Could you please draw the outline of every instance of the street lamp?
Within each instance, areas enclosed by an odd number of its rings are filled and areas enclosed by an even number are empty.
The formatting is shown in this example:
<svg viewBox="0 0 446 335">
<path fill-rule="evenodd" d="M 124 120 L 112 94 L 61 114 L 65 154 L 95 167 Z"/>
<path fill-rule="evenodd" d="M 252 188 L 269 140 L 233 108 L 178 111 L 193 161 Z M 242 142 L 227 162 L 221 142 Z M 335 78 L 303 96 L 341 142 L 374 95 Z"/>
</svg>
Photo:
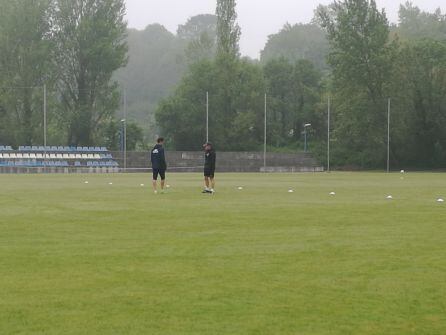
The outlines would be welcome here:
<svg viewBox="0 0 446 335">
<path fill-rule="evenodd" d="M 126 119 L 121 119 L 121 121 L 123 129 L 123 154 L 124 168 L 124 172 L 126 172 L 127 164 L 127 136 L 126 123 Z"/>
<path fill-rule="evenodd" d="M 310 123 L 306 123 L 305 125 L 304 123 L 304 133 L 303 131 L 305 142 L 304 147 L 304 151 L 306 154 L 308 146 L 307 145 L 307 133 L 308 133 L 307 129 L 312 126 L 311 125 Z"/>
</svg>

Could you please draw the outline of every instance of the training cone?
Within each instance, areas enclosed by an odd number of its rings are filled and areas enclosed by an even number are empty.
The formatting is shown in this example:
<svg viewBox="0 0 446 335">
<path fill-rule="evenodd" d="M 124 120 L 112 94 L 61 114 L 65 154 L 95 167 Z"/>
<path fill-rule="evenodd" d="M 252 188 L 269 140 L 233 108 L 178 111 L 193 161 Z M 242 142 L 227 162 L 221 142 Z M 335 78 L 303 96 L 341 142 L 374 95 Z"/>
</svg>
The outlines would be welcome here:
<svg viewBox="0 0 446 335">
<path fill-rule="evenodd" d="M 387 196 L 388 201 L 389 200 L 392 200 L 394 198 L 392 197 L 394 196 L 391 195 Z"/>
<path fill-rule="evenodd" d="M 238 187 L 238 190 L 243 190 L 243 187 Z"/>
<path fill-rule="evenodd" d="M 330 191 L 329 195 L 333 196 L 337 194 L 335 192 L 331 192 Z"/>
<path fill-rule="evenodd" d="M 290 193 L 294 193 L 294 190 L 291 189 L 287 192 Z"/>
<path fill-rule="evenodd" d="M 440 198 L 436 200 L 438 201 L 436 202 L 440 203 L 444 203 L 445 200 L 441 198 Z"/>
</svg>

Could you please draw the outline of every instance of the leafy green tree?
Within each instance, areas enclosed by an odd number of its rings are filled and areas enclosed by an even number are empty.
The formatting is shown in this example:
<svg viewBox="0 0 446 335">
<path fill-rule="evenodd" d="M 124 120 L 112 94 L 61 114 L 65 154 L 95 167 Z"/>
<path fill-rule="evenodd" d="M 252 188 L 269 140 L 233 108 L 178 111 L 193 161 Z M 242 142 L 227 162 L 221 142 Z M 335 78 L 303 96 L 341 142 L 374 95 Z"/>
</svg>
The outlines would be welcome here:
<svg viewBox="0 0 446 335">
<path fill-rule="evenodd" d="M 273 145 L 277 147 L 294 146 L 301 141 L 301 132 L 305 123 L 311 123 L 314 131 L 322 133 L 323 129 L 323 122 L 316 112 L 321 96 L 321 82 L 322 78 L 320 72 L 316 70 L 313 64 L 307 60 L 299 60 L 293 64 L 284 58 L 278 58 L 280 59 L 272 60 L 265 65 L 264 70 L 267 86 L 268 97 L 269 123 L 269 137 Z"/>
<path fill-rule="evenodd" d="M 123 127 L 122 122 L 116 119 L 112 119 L 101 128 L 100 144 L 107 147 L 109 150 L 116 151 L 120 150 L 122 131 L 123 133 Z M 144 141 L 143 128 L 136 123 L 132 121 L 127 123 L 126 130 L 127 140 L 126 138 L 127 151 L 135 151 L 140 147 L 144 147 Z"/>
<path fill-rule="evenodd" d="M 213 62 L 204 60 L 198 63 L 193 64 L 175 91 L 173 95 L 163 100 L 159 105 L 156 114 L 157 121 L 161 128 L 163 134 L 169 141 L 172 146 L 179 150 L 196 150 L 201 149 L 201 145 L 205 138 L 206 111 L 205 98 L 206 91 L 211 89 L 212 79 L 214 72 Z"/>
<path fill-rule="evenodd" d="M 189 64 L 203 60 L 208 59 L 214 59 L 216 52 L 216 44 L 215 37 L 213 37 L 206 32 L 204 32 L 196 39 L 190 41 L 185 50 L 186 57 Z"/>
<path fill-rule="evenodd" d="M 170 32 L 164 27 L 158 24 L 151 24 L 141 31 L 133 29 L 128 29 L 127 43 L 129 48 L 128 56 L 129 60 L 127 65 L 115 72 L 114 78 L 119 82 L 120 90 L 126 90 L 127 100 L 127 118 L 136 121 L 143 126 L 146 135 L 150 136 L 156 133 L 155 127 L 154 114 L 157 105 L 159 101 L 169 95 L 172 89 L 177 85 L 186 69 L 186 64 L 184 54 L 184 42 L 180 43 L 176 36 Z M 121 109 L 117 114 L 121 117 L 123 117 Z"/>
<path fill-rule="evenodd" d="M 239 41 L 241 33 L 240 27 L 237 23 L 236 2 L 235 0 L 217 0 L 217 7 L 216 11 L 217 19 L 217 50 L 219 57 L 224 57 L 239 58 Z"/>
<path fill-rule="evenodd" d="M 209 91 L 210 107 L 210 138 L 220 150 L 241 150 L 258 149 L 263 137 L 263 96 L 265 89 L 262 71 L 260 67 L 247 61 L 240 61 L 235 64 L 235 81 L 231 83 L 231 90 L 238 93 L 232 96 L 231 103 L 231 119 L 220 113 L 227 104 L 222 98 L 222 83 L 227 79 L 222 74 L 220 64 L 216 61 L 205 60 L 191 66 L 188 72 L 172 96 L 162 101 L 156 113 L 157 120 L 165 136 L 171 140 L 170 145 L 179 150 L 200 150 L 203 142 L 206 138 L 206 92 Z"/>
<path fill-rule="evenodd" d="M 114 77 L 122 88 L 126 88 L 127 98 L 128 118 L 136 121 L 143 126 L 145 136 L 152 138 L 158 133 L 156 122 L 154 116 L 158 103 L 172 92 L 187 70 L 188 65 L 208 59 L 213 59 L 216 53 L 216 16 L 207 14 L 192 17 L 184 24 L 178 27 L 177 35 L 170 32 L 163 26 L 159 24 L 148 25 L 144 30 L 128 29 L 127 41 L 129 49 L 128 53 L 129 61 L 125 67 L 117 71 Z M 118 110 L 118 115 L 122 118 L 122 112 Z"/>
<path fill-rule="evenodd" d="M 202 14 L 191 17 L 185 24 L 179 26 L 177 30 L 177 34 L 178 38 L 188 41 L 199 40 L 203 33 L 207 34 L 211 39 L 216 39 L 217 23 L 217 16 L 210 14 Z"/>
<path fill-rule="evenodd" d="M 397 34 L 403 39 L 406 40 L 421 39 L 426 38 L 443 41 L 446 41 L 446 15 L 442 14 L 441 9 L 437 9 L 434 13 L 423 12 L 409 1 L 400 6 L 399 15 L 399 24 L 396 30 Z"/>
<path fill-rule="evenodd" d="M 287 23 L 278 34 L 270 35 L 264 49 L 261 52 L 261 62 L 264 64 L 273 59 L 284 58 L 292 62 L 302 59 L 307 59 L 314 63 L 319 70 L 327 70 L 326 57 L 328 54 L 328 41 L 325 33 L 317 24 L 301 24 L 291 25 Z"/>
<path fill-rule="evenodd" d="M 72 145 L 93 145 L 98 140 L 95 136 L 99 129 L 113 117 L 114 112 L 119 106 L 120 96 L 117 85 L 112 79 L 113 73 L 126 64 L 127 45 L 125 41 L 126 31 L 124 0 L 55 0 L 54 21 L 54 34 L 57 50 L 54 64 L 58 71 L 58 86 L 61 97 L 61 118 L 68 134 L 67 142 Z"/>
<path fill-rule="evenodd" d="M 276 147 L 285 146 L 294 135 L 293 131 L 294 127 L 292 119 L 295 112 L 294 95 L 295 97 L 294 86 L 294 65 L 284 58 L 270 60 L 264 67 L 264 73 L 266 81 L 268 96 L 268 122 L 269 120 L 268 134 L 269 142 Z"/>
<path fill-rule="evenodd" d="M 12 1 L 0 0 L 0 84 L 2 88 L 0 94 L 0 121 L 4 127 L 3 141 L 16 145 L 29 145 L 42 142 L 43 102 L 43 85 L 47 84 L 49 88 L 52 83 L 53 75 L 50 64 L 52 43 L 50 38 L 51 22 L 49 15 L 50 0 L 38 0 L 34 1 L 20 0 Z"/>
<path fill-rule="evenodd" d="M 330 44 L 330 50 L 328 61 L 332 69 L 332 76 L 336 109 L 334 115 L 336 143 L 337 157 L 341 158 L 344 162 L 361 166 L 379 166 L 385 162 L 386 153 L 386 102 L 391 92 L 388 91 L 389 83 L 389 75 L 392 71 L 392 64 L 397 46 L 389 41 L 389 25 L 384 11 L 378 11 L 375 0 L 345 0 L 335 2 L 329 7 L 319 7 L 318 14 L 321 25 L 327 32 Z"/>
<path fill-rule="evenodd" d="M 127 150 L 133 151 L 137 149 L 140 146 L 144 146 L 144 142 L 143 129 L 135 122 L 128 122 L 126 132 L 127 138 L 126 142 L 127 146 Z"/>
<path fill-rule="evenodd" d="M 392 150 L 394 162 L 400 166 L 414 166 L 420 168 L 440 168 L 446 164 L 446 137 L 444 131 L 446 124 L 446 42 L 435 41 L 426 39 L 407 43 L 399 51 L 397 63 L 398 67 L 394 74 L 395 81 L 394 85 L 396 94 L 395 105 L 393 109 L 392 118 L 395 125 L 393 131 Z"/>
</svg>

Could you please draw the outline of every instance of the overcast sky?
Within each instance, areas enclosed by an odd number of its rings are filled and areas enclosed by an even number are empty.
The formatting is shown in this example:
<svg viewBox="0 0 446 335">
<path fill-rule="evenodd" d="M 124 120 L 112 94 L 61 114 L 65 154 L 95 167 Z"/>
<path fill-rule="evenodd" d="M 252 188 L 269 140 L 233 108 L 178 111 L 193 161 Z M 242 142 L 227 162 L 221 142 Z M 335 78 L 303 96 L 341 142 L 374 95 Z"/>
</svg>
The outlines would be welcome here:
<svg viewBox="0 0 446 335">
<path fill-rule="evenodd" d="M 257 58 L 260 50 L 264 47 L 268 36 L 278 32 L 286 22 L 293 23 L 307 23 L 312 19 L 314 10 L 319 3 L 328 4 L 331 0 L 237 0 L 238 23 L 242 27 L 241 48 L 242 54 Z M 141 29 L 152 23 L 159 23 L 165 26 L 170 31 L 175 32 L 178 25 L 186 22 L 189 17 L 199 14 L 215 12 L 216 0 L 126 0 L 129 27 Z M 377 0 L 379 7 L 385 7 L 390 21 L 397 22 L 397 14 L 400 1 L 396 0 Z M 444 13 L 446 6 L 446 0 L 413 0 L 414 4 L 426 11 L 432 11 L 440 7 Z"/>
</svg>

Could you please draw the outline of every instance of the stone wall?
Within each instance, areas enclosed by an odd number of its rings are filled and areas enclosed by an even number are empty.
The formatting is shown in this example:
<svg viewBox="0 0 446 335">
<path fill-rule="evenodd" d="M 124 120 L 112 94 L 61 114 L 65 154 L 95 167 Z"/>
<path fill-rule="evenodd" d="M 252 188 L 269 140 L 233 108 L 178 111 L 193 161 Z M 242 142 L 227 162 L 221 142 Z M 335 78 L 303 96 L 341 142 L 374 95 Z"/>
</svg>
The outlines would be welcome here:
<svg viewBox="0 0 446 335">
<path fill-rule="evenodd" d="M 272 153 L 268 153 L 266 162 L 267 168 L 264 170 L 264 162 L 263 153 L 257 152 L 217 152 L 217 172 L 258 172 L 262 171 L 271 172 L 297 172 L 324 171 L 324 168 L 320 166 L 310 154 L 298 153 L 294 154 Z M 186 172 L 201 171 L 204 163 L 204 156 L 203 152 L 190 152 L 168 151 L 166 157 L 170 171 L 182 171 Z M 141 169 L 150 167 L 150 161 L 149 152 L 127 152 L 127 169 Z M 123 161 L 123 154 L 120 152 L 112 152 L 114 159 L 119 163 L 121 168 L 124 166 Z"/>
</svg>

